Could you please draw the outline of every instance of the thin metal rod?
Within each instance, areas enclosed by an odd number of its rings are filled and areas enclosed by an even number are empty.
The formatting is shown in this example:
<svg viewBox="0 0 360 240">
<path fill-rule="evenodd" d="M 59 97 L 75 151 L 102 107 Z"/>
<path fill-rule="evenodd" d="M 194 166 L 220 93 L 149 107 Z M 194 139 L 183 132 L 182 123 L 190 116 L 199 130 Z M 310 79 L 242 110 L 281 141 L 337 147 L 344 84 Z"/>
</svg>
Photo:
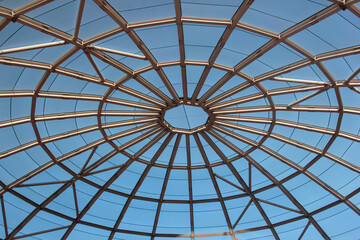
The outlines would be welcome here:
<svg viewBox="0 0 360 240">
<path fill-rule="evenodd" d="M 12 239 L 18 239 L 34 236 L 42 234 L 51 232 L 61 230 L 69 227 L 71 225 L 66 225 L 68 226 L 57 227 L 59 228 L 54 228 L 46 230 L 33 233 L 29 234 L 25 234 L 18 236 L 16 236 Z"/>
<path fill-rule="evenodd" d="M 282 205 L 278 204 L 265 200 L 257 198 L 258 201 L 261 202 L 274 206 L 285 209 L 291 211 L 301 214 L 302 213 L 298 210 L 293 209 Z"/>
<path fill-rule="evenodd" d="M 235 229 L 235 228 L 240 221 L 242 217 L 243 217 L 247 210 L 250 206 L 252 202 L 252 199 L 250 199 L 248 203 L 245 207 L 242 212 L 237 219 L 233 225 L 232 228 Z"/>
<path fill-rule="evenodd" d="M 66 181 L 52 181 L 50 182 L 43 182 L 35 183 L 23 184 L 16 186 L 18 188 L 23 187 L 27 187 L 40 186 L 47 185 L 60 184 L 68 182 Z"/>
<path fill-rule="evenodd" d="M 300 235 L 298 239 L 299 240 L 301 240 L 304 235 L 306 231 L 310 225 L 311 222 L 309 220 L 306 225 Z"/>
<path fill-rule="evenodd" d="M 214 176 L 229 184 L 234 187 L 244 192 L 245 192 L 245 190 L 239 186 L 228 180 L 222 177 L 215 173 L 214 172 Z"/>
<path fill-rule="evenodd" d="M 346 79 L 345 84 L 349 84 L 351 80 L 353 80 L 360 72 L 360 67 Z"/>
<path fill-rule="evenodd" d="M 92 158 L 96 151 L 98 147 L 99 146 L 95 146 L 90 153 L 86 161 L 81 169 L 79 173 L 82 174 L 84 170 L 85 170 L 88 164 Z"/>
<path fill-rule="evenodd" d="M 101 72 L 97 66 L 95 62 L 89 53 L 85 51 L 85 54 L 91 64 L 99 77 L 101 80 L 102 83 L 103 81 L 104 83 L 105 79 L 101 73 Z"/>
</svg>

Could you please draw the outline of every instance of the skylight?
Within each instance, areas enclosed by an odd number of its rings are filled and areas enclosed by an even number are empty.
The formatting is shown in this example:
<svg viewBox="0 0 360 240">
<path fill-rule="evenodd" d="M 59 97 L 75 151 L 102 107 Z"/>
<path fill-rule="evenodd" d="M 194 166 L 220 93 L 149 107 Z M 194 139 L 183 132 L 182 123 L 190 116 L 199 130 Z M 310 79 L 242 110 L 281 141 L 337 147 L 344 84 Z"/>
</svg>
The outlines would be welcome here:
<svg viewBox="0 0 360 240">
<path fill-rule="evenodd" d="M 360 235 L 360 165 L 359 161 L 360 137 L 360 4 L 358 0 L 193 0 L 154 0 L 150 1 L 88 0 L 0 0 L 0 239 L 74 239 L 159 240 L 314 239 L 357 240 Z"/>
</svg>

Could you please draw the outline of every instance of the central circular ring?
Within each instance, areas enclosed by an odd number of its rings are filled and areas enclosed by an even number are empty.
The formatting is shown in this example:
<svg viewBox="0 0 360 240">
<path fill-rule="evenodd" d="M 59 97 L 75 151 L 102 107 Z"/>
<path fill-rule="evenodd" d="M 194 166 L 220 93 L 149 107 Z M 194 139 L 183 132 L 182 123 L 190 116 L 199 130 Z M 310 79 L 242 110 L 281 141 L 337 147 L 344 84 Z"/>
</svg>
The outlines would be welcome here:
<svg viewBox="0 0 360 240">
<path fill-rule="evenodd" d="M 181 103 L 170 108 L 164 109 L 161 115 L 161 121 L 160 119 L 161 124 L 172 132 L 176 133 L 191 134 L 204 130 L 208 129 L 213 121 L 213 117 L 211 112 L 207 110 L 207 111 L 200 107 L 198 103 L 193 104 L 189 101 L 182 101 Z"/>
</svg>

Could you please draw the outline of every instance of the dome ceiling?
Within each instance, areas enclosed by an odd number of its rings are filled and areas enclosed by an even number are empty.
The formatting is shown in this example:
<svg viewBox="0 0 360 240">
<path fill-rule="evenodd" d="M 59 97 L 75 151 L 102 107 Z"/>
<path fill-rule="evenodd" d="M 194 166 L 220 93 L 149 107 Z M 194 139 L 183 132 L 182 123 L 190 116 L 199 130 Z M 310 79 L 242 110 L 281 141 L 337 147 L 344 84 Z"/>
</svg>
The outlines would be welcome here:
<svg viewBox="0 0 360 240">
<path fill-rule="evenodd" d="M 0 239 L 7 239 L 232 239 L 357 239 L 360 235 L 359 133 L 360 127 L 360 4 L 355 0 L 278 0 L 173 1 L 163 0 L 150 1 L 80 0 L 53 1 L 1 0 L 0 5 L 0 194 Z"/>
</svg>

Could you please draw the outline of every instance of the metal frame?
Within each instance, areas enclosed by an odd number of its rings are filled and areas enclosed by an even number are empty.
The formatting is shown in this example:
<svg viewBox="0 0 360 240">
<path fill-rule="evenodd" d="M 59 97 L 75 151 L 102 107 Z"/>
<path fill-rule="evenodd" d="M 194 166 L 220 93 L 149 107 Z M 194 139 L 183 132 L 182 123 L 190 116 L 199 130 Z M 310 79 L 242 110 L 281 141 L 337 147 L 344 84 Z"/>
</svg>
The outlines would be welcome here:
<svg viewBox="0 0 360 240">
<path fill-rule="evenodd" d="M 80 0 L 73 35 L 67 33 L 24 15 L 28 12 L 52 2 L 51 0 L 36 0 L 15 10 L 0 7 L 0 32 L 13 21 L 59 39 L 59 41 L 0 50 L 0 64 L 42 70 L 43 75 L 35 89 L 28 91 L 0 91 L 0 98 L 32 98 L 30 116 L 0 122 L 0 128 L 11 128 L 18 125 L 31 124 L 36 136 L 35 140 L 0 153 L 0 160 L 36 146 L 41 147 L 51 160 L 7 185 L 0 180 L 0 201 L 6 239 L 17 239 L 63 229 L 67 229 L 62 239 L 67 239 L 78 223 L 107 231 L 112 240 L 117 232 L 148 236 L 152 239 L 160 237 L 187 237 L 193 239 L 202 237 L 228 235 L 234 240 L 238 234 L 266 229 L 270 230 L 275 239 L 280 239 L 276 227 L 304 219 L 309 220 L 298 238 L 303 237 L 310 225 L 314 226 L 324 239 L 331 239 L 312 216 L 342 203 L 360 216 L 360 209 L 349 199 L 360 192 L 360 187 L 344 196 L 312 173 L 309 168 L 324 157 L 358 174 L 360 167 L 328 152 L 336 138 L 345 138 L 352 141 L 360 142 L 359 135 L 339 130 L 345 114 L 360 115 L 360 108 L 343 106 L 340 88 L 347 88 L 359 94 L 360 81 L 354 78 L 360 73 L 360 66 L 346 79 L 336 80 L 324 65 L 324 61 L 360 53 L 360 45 L 314 55 L 288 38 L 345 9 L 360 19 L 360 10 L 355 4 L 359 0 L 339 1 L 332 0 L 333 4 L 278 34 L 240 21 L 255 0 L 244 0 L 231 19 L 218 19 L 183 16 L 180 0 L 174 0 L 175 17 L 129 23 L 105 0 L 93 0 L 103 12 L 120 26 L 86 39 L 79 38 L 86 1 Z M 169 62 L 159 62 L 137 34 L 135 30 L 176 23 L 178 38 L 180 59 Z M 183 23 L 206 25 L 221 25 L 226 27 L 207 61 L 186 58 Z M 215 62 L 232 33 L 237 28 L 266 37 L 269 41 L 233 67 L 219 64 Z M 283 184 L 302 174 L 338 199 L 309 213 Z M 305 59 L 256 76 L 250 76 L 240 71 L 282 42 Z M 113 228 L 82 220 L 85 215 L 104 192 L 125 196 L 127 200 Z M 158 203 L 151 233 L 118 228 L 134 199 Z M 189 204 L 190 233 L 158 233 L 157 229 L 163 203 Z M 197 234 L 194 219 L 194 204 L 219 202 L 228 230 L 224 232 Z M 210 115 L 206 124 L 195 129 L 186 130 L 170 126 L 164 119 L 165 111 L 183 104 L 200 107 Z M 52 74 L 58 74 L 106 87 L 107 91 L 102 95 L 45 91 L 41 89 Z M 48 98 L 98 102 L 98 110 L 36 115 L 39 100 Z M 275 116 L 280 111 L 337 113 L 337 126 L 333 129 L 279 119 Z M 38 127 L 39 122 L 81 118 L 97 117 L 97 124 L 45 137 L 41 136 Z M 5 56 L 12 53 L 54 47 L 68 44 L 73 47 L 51 64 Z M 8 229 L 6 210 L 6 194 L 14 195 L 36 208 L 14 229 Z M 328 135 L 330 139 L 322 149 L 272 132 L 276 125 Z M 41 210 L 71 221 L 70 225 L 22 235 L 21 231 Z M 302 167 L 266 146 L 266 139 L 274 139 L 316 155 L 309 163 Z M 100 132 L 103 137 L 58 157 L 46 145 L 90 132 Z M 165 194 L 172 169 L 187 171 L 189 200 L 166 200 Z M 141 197 L 137 193 L 152 167 L 166 168 L 166 172 L 159 198 Z M 255 150 L 261 150 L 296 171 L 283 179 L 278 179 L 249 154 Z M 146 165 L 130 195 L 110 187 L 135 161 Z M 206 169 L 216 194 L 215 198 L 194 199 L 192 172 L 197 169 Z M 97 46 L 97 42 L 123 32 L 127 34 L 143 55 Z M 73 190 L 73 197 L 76 214 L 75 218 L 48 208 L 48 204 L 71 186 Z M 40 203 L 36 203 L 17 191 L 18 188 L 38 186 L 61 183 L 60 188 Z M 61 65 L 78 51 L 83 51 L 98 76 L 91 75 L 66 68 Z M 71 180 L 31 183 L 26 182 L 55 165 L 72 175 Z M 280 75 L 312 65 L 322 72 L 328 81 L 284 78 Z M 99 189 L 82 210 L 78 207 L 76 181 L 81 181 Z M 253 203 L 267 225 L 245 229 L 241 227 L 243 216 Z M 296 208 L 287 207 L 259 197 L 255 195 L 273 188 L 278 188 L 292 203 Z M 337 106 L 298 105 L 326 91 L 335 91 Z M 292 212 L 296 212 L 300 216 L 274 223 L 264 209 L 264 203 Z M 249 198 L 247 204 L 235 222 L 231 222 L 225 202 L 232 199 Z M 205 66 L 192 96 L 188 96 L 187 65 Z M 182 98 L 178 95 L 163 69 L 170 66 L 181 66 Z M 115 82 L 104 77 L 94 58 L 99 60 L 123 72 L 125 76 Z M 225 75 L 203 95 L 199 95 L 212 68 L 223 70 Z M 148 66 L 138 69 L 132 69 L 106 53 L 149 62 Z M 63 162 L 88 151 L 89 155 L 78 173 L 67 167 Z M 155 70 L 170 94 L 168 96 L 140 74 Z M 304 92 L 305 96 L 286 105 L 276 105 L 271 97 Z M 254 167 L 272 183 L 256 190 L 252 185 L 252 171 Z M 174 161 L 182 138 L 186 140 L 186 166 L 175 165 Z M 85 177 L 114 169 L 118 170 L 102 185 Z M 267 90 L 261 83 L 267 80 L 294 83 L 301 85 Z M 204 164 L 192 165 L 190 138 L 195 140 Z M 246 81 L 212 98 L 233 76 L 240 77 Z M 240 159 L 248 162 L 248 180 L 243 179 L 233 163 Z M 101 144 L 109 144 L 113 149 L 93 163 L 89 164 Z M 231 185 L 240 191 L 229 196 L 224 196 L 219 186 L 219 180 Z M 122 164 L 104 168 L 103 164 L 118 155 L 123 155 L 129 159 Z M 156 97 L 124 85 L 130 79 L 134 79 Z M 219 157 L 220 161 L 210 162 L 200 136 Z M 156 162 L 163 151 L 170 146 L 172 151 L 169 163 L 164 164 Z M 217 173 L 215 166 L 225 166 L 235 178 L 236 183 Z M 161 140 L 161 145 L 150 161 L 142 158 L 143 154 Z M 242 108 L 241 104 L 262 99 L 269 105 Z M 131 95 L 140 101 L 132 101 L 111 96 L 116 91 Z M 218 146 L 218 142 L 232 150 L 236 155 L 229 159 Z M 249 88 L 256 88 L 258 93 L 241 97 L 233 97 Z M 106 104 L 134 108 L 134 110 L 106 110 Z M 269 117 L 250 117 L 241 114 L 267 111 Z M 243 151 L 230 140 L 235 139 L 249 145 L 250 149 Z M 234 132 L 239 130 L 259 136 L 256 141 Z M 245 125 L 248 122 L 268 125 L 263 130 Z M 127 149 L 137 144 L 143 144 L 135 154 Z M 121 121 L 106 122 L 104 118 L 123 117 Z M 111 134 L 110 129 L 124 127 L 121 131 Z M 175 146 L 168 145 L 175 136 Z"/>
</svg>

